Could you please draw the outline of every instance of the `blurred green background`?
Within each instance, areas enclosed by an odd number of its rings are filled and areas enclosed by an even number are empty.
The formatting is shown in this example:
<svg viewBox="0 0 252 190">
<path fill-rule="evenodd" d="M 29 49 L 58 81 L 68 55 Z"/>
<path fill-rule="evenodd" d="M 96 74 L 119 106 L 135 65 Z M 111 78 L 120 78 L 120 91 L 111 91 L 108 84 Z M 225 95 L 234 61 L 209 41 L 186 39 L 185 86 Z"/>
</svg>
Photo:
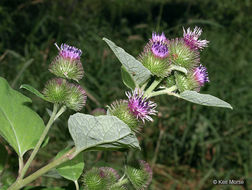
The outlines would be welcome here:
<svg viewBox="0 0 252 190">
<path fill-rule="evenodd" d="M 201 92 L 211 94 L 229 102 L 235 110 L 200 106 L 168 96 L 161 96 L 156 98 L 159 114 L 153 123 L 148 123 L 139 135 L 142 151 L 130 151 L 128 161 L 133 163 L 138 159 L 143 159 L 153 164 L 154 178 L 150 189 L 162 190 L 185 189 L 191 190 L 200 189 L 252 189 L 252 89 L 252 0 L 246 0 L 76 0 L 26 0 L 0 0 L 0 76 L 6 78 L 14 89 L 18 89 L 21 84 L 29 84 L 42 91 L 45 82 L 54 76 L 48 71 L 48 66 L 57 54 L 57 50 L 53 43 L 67 43 L 83 50 L 82 62 L 85 72 L 85 76 L 81 83 L 87 91 L 89 96 L 86 108 L 81 112 L 90 113 L 96 108 L 104 108 L 116 99 L 123 99 L 127 89 L 121 81 L 119 62 L 101 38 L 106 36 L 134 56 L 138 56 L 150 37 L 153 31 L 165 33 L 168 38 L 183 36 L 182 27 L 188 27 L 201 26 L 204 32 L 201 39 L 206 39 L 210 41 L 209 47 L 201 53 L 201 61 L 208 69 L 211 83 L 205 86 Z M 70 142 L 70 136 L 67 129 L 67 120 L 72 111 L 68 111 L 54 126 L 50 132 L 50 145 L 41 150 L 30 172 L 35 170 L 54 156 Z M 123 164 L 124 154 L 119 152 L 92 152 L 84 154 L 87 170 L 96 164 L 112 166 L 123 172 Z M 12 148 L 8 148 L 8 159 L 5 172 L 0 175 L 1 183 L 11 183 L 18 169 L 17 158 Z M 52 105 L 44 102 L 24 90 L 18 90 L 33 99 L 32 107 L 46 122 L 48 118 L 46 108 L 52 109 Z M 41 177 L 32 184 L 54 187 L 65 186 L 72 183 L 61 179 L 54 179 L 46 177 Z M 234 185 L 217 186 L 212 184 L 212 179 L 242 179 L 247 182 L 242 186 Z M 4 140 L 0 138 L 0 143 L 6 145 Z"/>
</svg>

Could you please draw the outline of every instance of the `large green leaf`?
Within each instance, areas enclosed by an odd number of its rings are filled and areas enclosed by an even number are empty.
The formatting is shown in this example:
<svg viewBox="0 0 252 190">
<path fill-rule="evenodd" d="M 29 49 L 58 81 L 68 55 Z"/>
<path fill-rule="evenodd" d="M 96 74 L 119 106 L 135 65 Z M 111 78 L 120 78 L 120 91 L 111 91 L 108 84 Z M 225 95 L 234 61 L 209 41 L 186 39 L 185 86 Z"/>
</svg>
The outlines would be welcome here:
<svg viewBox="0 0 252 190">
<path fill-rule="evenodd" d="M 137 60 L 131 55 L 126 52 L 120 47 L 119 47 L 116 45 L 111 41 L 106 38 L 103 38 L 103 40 L 107 43 L 114 53 L 119 60 L 131 76 L 132 78 L 135 82 L 135 84 L 140 85 L 150 78 L 151 74 L 151 72 L 146 68 L 142 65 L 142 63 Z"/>
<path fill-rule="evenodd" d="M 68 127 L 71 135 L 74 141 L 76 148 L 76 153 L 80 152 L 87 149 L 119 149 L 132 147 L 133 148 L 140 148 L 139 143 L 136 137 L 132 132 L 130 128 L 123 122 L 115 116 L 95 116 L 77 113 L 69 117 L 68 123 Z"/>
<path fill-rule="evenodd" d="M 133 79 L 126 69 L 125 68 L 123 65 L 121 68 L 121 74 L 123 82 L 127 87 L 133 90 L 135 89 L 136 85 Z"/>
<path fill-rule="evenodd" d="M 31 103 L 31 100 L 27 97 L 9 87 L 9 86 L 6 80 L 0 77 L 0 135 L 12 146 L 19 156 L 23 156 L 26 151 L 31 149 L 35 146 L 41 135 L 44 129 L 44 125 L 43 121 L 36 112 L 35 112 L 28 107 L 27 104 Z"/>
<path fill-rule="evenodd" d="M 218 98 L 208 94 L 201 94 L 195 91 L 183 91 L 179 96 L 184 99 L 191 102 L 202 105 L 208 106 L 221 107 L 233 109 L 231 105 L 228 103 Z"/>
<path fill-rule="evenodd" d="M 84 167 L 84 162 L 83 155 L 81 154 L 79 154 L 71 160 L 68 161 L 62 164 L 56 168 L 56 169 L 61 176 L 69 180 L 73 181 L 77 181 L 81 175 L 83 171 Z M 66 150 L 61 151 L 57 154 L 56 159 L 58 158 L 64 154 L 71 149 L 64 149 Z"/>
</svg>

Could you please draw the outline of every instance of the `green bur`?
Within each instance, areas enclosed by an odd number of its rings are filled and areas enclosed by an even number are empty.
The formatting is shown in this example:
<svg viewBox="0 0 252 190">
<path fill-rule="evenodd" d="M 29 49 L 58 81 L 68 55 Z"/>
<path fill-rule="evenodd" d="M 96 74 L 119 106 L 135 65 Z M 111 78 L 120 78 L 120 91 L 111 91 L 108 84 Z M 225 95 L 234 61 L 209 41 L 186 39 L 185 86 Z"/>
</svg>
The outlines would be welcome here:
<svg viewBox="0 0 252 190">
<path fill-rule="evenodd" d="M 199 55 L 198 51 L 192 50 L 186 45 L 182 39 L 172 39 L 169 44 L 169 48 L 170 60 L 172 64 L 180 66 L 190 70 L 191 69 L 192 69 L 199 64 Z"/>
<path fill-rule="evenodd" d="M 80 61 L 81 60 L 75 59 L 77 60 L 72 60 L 64 58 L 61 56 L 57 56 L 50 66 L 49 71 L 59 77 L 63 78 L 70 79 L 74 80 L 78 82 L 83 77 L 84 73 L 82 65 Z"/>
<path fill-rule="evenodd" d="M 87 172 L 86 173 L 83 178 L 84 186 L 84 190 L 108 190 L 112 189 L 111 186 L 116 183 L 117 179 L 117 177 L 115 173 L 110 170 L 111 169 L 107 167 L 103 167 L 101 168 L 93 168 Z M 116 187 L 113 189 L 120 189 L 120 187 L 116 188 Z"/>
<path fill-rule="evenodd" d="M 125 100 L 119 100 L 121 101 L 117 101 L 111 104 L 110 108 L 109 106 L 109 111 L 111 115 L 115 116 L 121 120 L 131 128 L 131 130 L 136 132 L 139 124 L 139 122 L 135 116 L 131 113 L 128 107 L 128 102 Z"/>
<path fill-rule="evenodd" d="M 151 51 L 147 52 L 142 54 L 144 55 L 141 55 L 140 60 L 142 63 L 153 75 L 164 78 L 164 77 L 168 76 L 169 72 L 169 63 L 168 58 L 159 58 L 154 56 Z"/>
<path fill-rule="evenodd" d="M 175 72 L 175 78 L 177 87 L 180 92 L 182 92 L 188 90 L 192 90 L 199 91 L 200 86 L 199 85 L 195 79 L 194 78 L 193 74 L 191 73 L 190 73 L 187 75 L 184 74 L 179 72 Z"/>
<path fill-rule="evenodd" d="M 66 99 L 69 93 L 68 86 L 68 84 L 66 80 L 58 78 L 56 78 L 47 82 L 43 91 L 44 96 L 48 99 L 47 100 L 53 103 L 63 103 Z"/>
<path fill-rule="evenodd" d="M 138 169 L 128 166 L 126 170 L 126 173 L 128 178 L 136 190 L 140 190 L 144 189 L 148 186 L 147 182 L 149 179 L 149 174 L 145 171 L 142 169 Z"/>
</svg>

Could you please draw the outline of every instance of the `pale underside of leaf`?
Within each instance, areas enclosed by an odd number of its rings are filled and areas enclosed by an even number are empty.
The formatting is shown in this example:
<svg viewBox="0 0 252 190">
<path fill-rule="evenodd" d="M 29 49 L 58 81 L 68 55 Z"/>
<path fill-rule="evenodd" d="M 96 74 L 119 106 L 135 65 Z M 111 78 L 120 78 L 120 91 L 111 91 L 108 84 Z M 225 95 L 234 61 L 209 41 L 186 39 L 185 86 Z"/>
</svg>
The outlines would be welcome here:
<svg viewBox="0 0 252 190">
<path fill-rule="evenodd" d="M 99 148 L 104 149 L 111 149 L 109 148 L 118 149 L 128 147 L 136 148 L 140 148 L 137 138 L 135 136 L 127 125 L 116 117 L 112 116 L 100 116 L 96 117 L 89 115 L 78 113 L 71 116 L 68 122 L 69 131 L 75 143 L 76 147 L 76 152 L 81 152 L 81 151 L 94 148 L 95 149 Z"/>
<path fill-rule="evenodd" d="M 139 86 L 145 82 L 150 78 L 151 74 L 151 72 L 146 68 L 142 65 L 142 63 L 137 60 L 131 55 L 126 52 L 125 51 L 125 50 L 120 47 L 119 47 L 116 45 L 111 41 L 106 38 L 103 38 L 103 39 L 109 46 L 119 60 L 132 77 L 136 84 Z"/>
<path fill-rule="evenodd" d="M 184 91 L 179 95 L 180 97 L 181 98 L 194 103 L 202 105 L 209 106 L 220 107 L 233 109 L 231 105 L 228 103 L 218 98 L 208 94 L 201 94 L 195 91 Z"/>
</svg>

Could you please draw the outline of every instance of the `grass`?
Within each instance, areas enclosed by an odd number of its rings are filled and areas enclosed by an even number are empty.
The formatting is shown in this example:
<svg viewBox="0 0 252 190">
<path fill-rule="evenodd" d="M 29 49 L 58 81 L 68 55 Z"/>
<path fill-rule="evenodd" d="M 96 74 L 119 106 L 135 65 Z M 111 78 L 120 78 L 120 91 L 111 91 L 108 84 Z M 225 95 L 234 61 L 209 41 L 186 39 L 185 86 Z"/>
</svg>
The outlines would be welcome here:
<svg viewBox="0 0 252 190">
<path fill-rule="evenodd" d="M 83 49 L 83 66 L 85 70 L 85 76 L 81 83 L 89 93 L 90 98 L 84 113 L 90 113 L 94 108 L 106 106 L 116 99 L 125 98 L 124 92 L 126 88 L 120 80 L 120 64 L 111 51 L 101 39 L 107 37 L 136 57 L 141 51 L 153 31 L 163 31 L 171 38 L 182 34 L 182 27 L 198 25 L 203 27 L 204 31 L 203 37 L 210 41 L 209 47 L 201 53 L 201 62 L 208 67 L 211 83 L 202 89 L 202 93 L 208 93 L 226 100 L 234 107 L 233 111 L 224 109 L 199 106 L 172 97 L 162 96 L 155 99 L 159 106 L 159 115 L 154 122 L 146 126 L 140 136 L 141 145 L 143 150 L 139 152 L 130 152 L 130 161 L 133 162 L 137 159 L 153 160 L 155 150 L 157 151 L 154 168 L 154 178 L 151 189 L 230 189 L 235 190 L 252 188 L 251 179 L 252 160 L 251 153 L 252 94 L 251 89 L 252 84 L 251 71 L 252 49 L 250 24 L 252 17 L 248 14 L 252 4 L 248 1 L 234 1 L 225 3 L 218 1 L 189 1 L 181 0 L 173 1 L 169 0 L 159 1 L 150 0 L 108 1 L 95 0 L 79 1 L 15 1 L 9 2 L 5 0 L 0 2 L 0 16 L 1 20 L 0 31 L 0 76 L 5 77 L 17 90 L 20 85 L 25 83 L 30 84 L 41 91 L 45 82 L 53 76 L 48 71 L 48 66 L 58 51 L 53 45 L 54 42 L 61 43 L 65 42 Z M 74 112 L 68 111 L 61 120 L 55 124 L 50 135 L 50 141 L 51 145 L 41 150 L 39 160 L 32 167 L 36 168 L 56 154 L 60 150 L 65 147 L 70 138 L 66 124 L 68 116 Z M 94 158 L 96 161 L 103 160 L 112 165 L 112 161 L 122 166 L 123 154 L 114 151 L 112 159 L 107 153 L 93 152 L 85 155 L 87 169 L 92 167 Z M 212 179 L 246 179 L 246 184 L 242 186 L 217 186 L 212 184 Z M 33 99 L 33 108 L 46 120 L 48 116 L 43 102 L 25 91 L 20 91 Z M 36 184 L 55 186 L 68 183 L 61 180 L 52 180 L 44 177 L 36 182 Z M 10 151 L 9 170 L 15 172 L 17 168 L 14 151 Z M 160 139 L 160 130 L 164 132 Z M 45 104 L 47 108 L 51 108 L 49 104 Z M 156 148 L 159 141 L 160 147 Z"/>
</svg>

